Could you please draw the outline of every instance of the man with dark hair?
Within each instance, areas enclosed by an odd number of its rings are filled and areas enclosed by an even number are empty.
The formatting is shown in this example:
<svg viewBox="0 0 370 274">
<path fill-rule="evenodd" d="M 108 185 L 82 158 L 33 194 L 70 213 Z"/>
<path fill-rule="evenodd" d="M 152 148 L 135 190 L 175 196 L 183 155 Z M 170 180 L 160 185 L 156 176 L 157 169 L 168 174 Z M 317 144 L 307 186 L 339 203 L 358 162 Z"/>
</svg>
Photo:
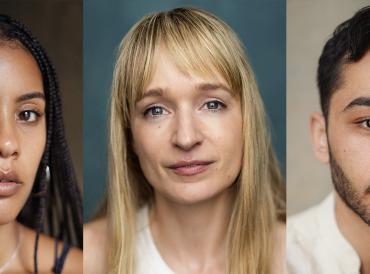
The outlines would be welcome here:
<svg viewBox="0 0 370 274">
<path fill-rule="evenodd" d="M 329 163 L 335 190 L 321 204 L 288 219 L 288 237 L 287 246 L 288 268 L 289 273 L 300 274 L 307 273 L 318 274 L 353 273 L 370 274 L 370 268 L 370 6 L 358 11 L 354 16 L 337 27 L 333 35 L 326 44 L 320 57 L 317 78 L 320 95 L 321 106 L 323 114 L 315 113 L 311 115 L 310 126 L 313 148 L 316 158 L 323 163 Z"/>
</svg>

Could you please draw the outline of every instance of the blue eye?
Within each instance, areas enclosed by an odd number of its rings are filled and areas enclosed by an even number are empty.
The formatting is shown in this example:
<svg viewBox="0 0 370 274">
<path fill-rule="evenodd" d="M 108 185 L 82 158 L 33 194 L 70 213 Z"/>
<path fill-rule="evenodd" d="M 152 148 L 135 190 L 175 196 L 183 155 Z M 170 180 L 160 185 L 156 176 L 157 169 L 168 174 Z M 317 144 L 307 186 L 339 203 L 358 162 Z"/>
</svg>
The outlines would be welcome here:
<svg viewBox="0 0 370 274">
<path fill-rule="evenodd" d="M 158 106 L 154 106 L 152 107 L 151 107 L 145 110 L 144 115 L 145 116 L 149 115 L 154 118 L 154 117 L 158 117 L 169 113 L 162 107 Z"/>
<path fill-rule="evenodd" d="M 25 122 L 33 122 L 37 121 L 40 116 L 41 116 L 38 112 L 29 110 L 27 110 L 19 113 L 18 116 L 19 120 Z"/>
<path fill-rule="evenodd" d="M 221 101 L 214 100 L 212 101 L 206 102 L 205 105 L 208 110 L 213 111 L 218 111 L 222 109 L 226 108 L 226 105 L 220 102 Z"/>
</svg>

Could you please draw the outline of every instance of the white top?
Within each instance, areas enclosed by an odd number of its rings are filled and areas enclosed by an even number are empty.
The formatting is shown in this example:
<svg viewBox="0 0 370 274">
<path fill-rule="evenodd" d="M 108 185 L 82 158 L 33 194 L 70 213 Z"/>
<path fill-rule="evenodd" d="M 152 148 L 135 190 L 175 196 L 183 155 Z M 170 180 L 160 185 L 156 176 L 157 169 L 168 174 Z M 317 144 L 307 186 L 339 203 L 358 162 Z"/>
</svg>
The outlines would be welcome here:
<svg viewBox="0 0 370 274">
<path fill-rule="evenodd" d="M 359 256 L 354 249 L 341 233 L 337 225 L 335 217 L 335 204 L 334 193 L 330 193 L 325 200 L 318 205 L 292 217 L 288 218 L 287 233 L 287 257 L 288 273 L 293 274 L 360 274 L 360 268 L 361 264 Z"/>
<path fill-rule="evenodd" d="M 149 221 L 149 216 L 148 207 L 144 206 L 143 208 L 139 210 L 137 217 L 138 227 L 136 243 L 136 259 L 137 265 L 136 274 L 175 274 L 168 266 L 164 261 L 156 247 L 150 230 Z"/>
</svg>

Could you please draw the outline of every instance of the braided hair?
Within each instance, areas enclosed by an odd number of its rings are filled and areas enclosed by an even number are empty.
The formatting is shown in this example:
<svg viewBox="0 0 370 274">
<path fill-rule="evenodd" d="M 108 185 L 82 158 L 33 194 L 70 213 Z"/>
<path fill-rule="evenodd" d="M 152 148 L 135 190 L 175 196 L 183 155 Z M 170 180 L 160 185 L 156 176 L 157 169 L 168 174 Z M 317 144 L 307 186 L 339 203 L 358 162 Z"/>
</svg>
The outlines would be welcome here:
<svg viewBox="0 0 370 274">
<path fill-rule="evenodd" d="M 41 72 L 46 102 L 46 140 L 45 149 L 37 171 L 31 195 L 25 205 L 18 217 L 18 221 L 36 231 L 36 237 L 34 251 L 34 273 L 38 273 L 38 261 L 37 256 L 40 233 L 43 232 L 63 242 L 82 248 L 82 201 L 70 155 L 65 137 L 62 115 L 62 109 L 58 83 L 53 66 L 45 51 L 38 41 L 32 34 L 25 25 L 10 17 L 5 15 L 0 15 L 0 45 L 3 43 L 10 43 L 18 45 L 30 53 L 36 61 Z M 55 254 L 57 254 L 57 240 L 55 246 Z"/>
</svg>

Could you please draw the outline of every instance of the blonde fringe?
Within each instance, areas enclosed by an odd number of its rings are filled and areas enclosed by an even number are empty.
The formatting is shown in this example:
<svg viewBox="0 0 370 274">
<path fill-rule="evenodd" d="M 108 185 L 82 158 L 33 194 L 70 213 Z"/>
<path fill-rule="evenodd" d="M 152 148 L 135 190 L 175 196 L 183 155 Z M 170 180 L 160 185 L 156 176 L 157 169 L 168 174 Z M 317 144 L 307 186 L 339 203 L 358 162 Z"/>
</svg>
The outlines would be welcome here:
<svg viewBox="0 0 370 274">
<path fill-rule="evenodd" d="M 107 213 L 110 232 L 109 274 L 135 274 L 135 238 L 136 212 L 141 204 L 147 202 L 151 194 L 151 188 L 144 178 L 137 163 L 131 164 L 135 158 L 131 149 L 130 130 L 130 116 L 135 104 L 151 77 L 155 50 L 161 45 L 165 45 L 179 68 L 189 72 L 210 76 L 213 71 L 218 71 L 230 85 L 233 92 L 242 100 L 243 132 L 245 136 L 243 164 L 236 186 L 237 194 L 228 230 L 228 274 L 266 274 L 271 272 L 273 228 L 279 218 L 284 221 L 285 207 L 284 188 L 278 165 L 270 143 L 264 109 L 252 71 L 236 36 L 229 27 L 211 14 L 195 9 L 180 9 L 180 10 L 154 14 L 144 18 L 134 26 L 122 41 L 118 53 L 112 87 L 110 123 L 110 132 L 109 183 L 107 203 Z"/>
</svg>

